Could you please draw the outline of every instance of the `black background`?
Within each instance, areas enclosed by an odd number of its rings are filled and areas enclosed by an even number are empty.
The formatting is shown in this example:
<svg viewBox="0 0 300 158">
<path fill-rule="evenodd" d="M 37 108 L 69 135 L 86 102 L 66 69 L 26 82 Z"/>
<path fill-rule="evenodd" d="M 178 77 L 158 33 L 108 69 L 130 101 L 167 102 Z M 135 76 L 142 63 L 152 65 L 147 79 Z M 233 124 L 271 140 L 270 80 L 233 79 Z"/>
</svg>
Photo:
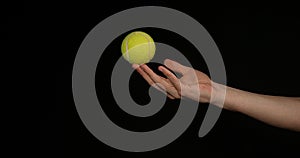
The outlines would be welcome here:
<svg viewBox="0 0 300 158">
<path fill-rule="evenodd" d="M 133 7 L 148 5 L 155 5 L 173 8 L 183 12 L 194 18 L 204 26 L 216 42 L 224 60 L 229 86 L 253 92 L 272 95 L 295 96 L 300 96 L 299 73 L 299 38 L 300 32 L 299 11 L 291 6 L 252 6 L 248 5 L 234 6 L 199 5 L 195 3 L 178 3 L 163 1 L 126 1 L 120 2 L 108 1 L 112 3 L 85 3 L 81 2 L 63 3 L 44 3 L 34 10 L 27 9 L 28 17 L 32 19 L 34 25 L 27 31 L 39 33 L 36 37 L 42 49 L 47 55 L 40 55 L 41 58 L 49 58 L 53 56 L 51 66 L 55 68 L 55 105 L 42 107 L 40 123 L 40 152 L 42 156 L 64 156 L 103 157 L 105 153 L 112 157 L 121 156 L 167 156 L 183 154 L 183 156 L 195 157 L 208 156 L 285 156 L 298 155 L 300 143 L 299 133 L 270 126 L 242 114 L 223 110 L 217 123 L 207 136 L 198 139 L 197 133 L 201 124 L 207 105 L 201 103 L 196 117 L 190 126 L 182 136 L 167 146 L 154 151 L 142 153 L 132 153 L 117 150 L 107 146 L 96 139 L 85 127 L 77 114 L 73 100 L 71 82 L 72 68 L 76 53 L 82 41 L 90 30 L 105 18 L 117 12 Z M 105 94 L 100 90 L 109 88 L 109 76 L 113 62 L 102 62 L 107 66 L 106 70 L 99 64 L 97 68 L 96 79 L 97 94 L 100 102 L 106 102 L 104 110 L 114 122 L 127 129 L 138 131 L 145 131 L 162 126 L 170 120 L 178 107 L 178 100 L 173 101 L 168 100 L 165 107 L 154 116 L 144 119 L 128 116 L 117 108 L 109 93 Z M 169 31 L 150 28 L 142 28 L 138 29 L 147 32 L 157 41 L 167 43 L 184 52 L 195 68 L 204 72 L 208 72 L 204 61 L 190 43 L 178 35 Z M 130 84 L 137 84 L 140 88 L 131 91 L 134 99 L 141 104 L 146 104 L 149 100 L 147 94 L 143 93 L 147 88 L 146 84 L 139 75 L 133 74 Z M 120 43 L 126 32 L 109 45 L 100 61 L 115 61 L 120 55 Z M 150 64 L 154 69 L 157 64 Z"/>
</svg>

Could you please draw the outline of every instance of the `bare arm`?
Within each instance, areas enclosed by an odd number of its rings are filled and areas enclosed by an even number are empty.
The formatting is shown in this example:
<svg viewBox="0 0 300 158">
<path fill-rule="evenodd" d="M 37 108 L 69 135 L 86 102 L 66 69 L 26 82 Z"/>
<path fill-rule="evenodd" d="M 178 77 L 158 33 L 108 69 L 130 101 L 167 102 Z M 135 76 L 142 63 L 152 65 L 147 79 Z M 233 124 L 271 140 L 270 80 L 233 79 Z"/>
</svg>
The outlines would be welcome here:
<svg viewBox="0 0 300 158">
<path fill-rule="evenodd" d="M 183 77 L 178 78 L 172 73 L 164 67 L 159 67 L 159 69 L 168 77 L 166 78 L 156 75 L 147 65 L 132 65 L 144 78 L 152 86 L 161 91 L 165 89 L 168 97 L 172 99 L 186 97 L 201 102 L 211 102 L 216 105 L 225 108 L 225 109 L 239 112 L 274 126 L 297 131 L 300 131 L 300 98 L 273 96 L 252 93 L 240 90 L 215 83 L 204 73 L 182 65 L 174 61 L 166 59 L 164 64 L 173 71 L 180 73 Z M 226 92 L 224 105 L 223 107 L 219 101 L 223 93 L 226 88 Z M 201 91 L 201 93 L 197 92 Z"/>
<path fill-rule="evenodd" d="M 244 91 L 229 87 L 226 87 L 226 95 L 225 99 L 224 108 L 227 109 L 243 113 L 254 118 L 264 122 L 271 125 L 296 131 L 300 131 L 300 98 L 274 96 L 257 94 Z M 222 86 L 221 84 L 217 86 Z"/>
</svg>

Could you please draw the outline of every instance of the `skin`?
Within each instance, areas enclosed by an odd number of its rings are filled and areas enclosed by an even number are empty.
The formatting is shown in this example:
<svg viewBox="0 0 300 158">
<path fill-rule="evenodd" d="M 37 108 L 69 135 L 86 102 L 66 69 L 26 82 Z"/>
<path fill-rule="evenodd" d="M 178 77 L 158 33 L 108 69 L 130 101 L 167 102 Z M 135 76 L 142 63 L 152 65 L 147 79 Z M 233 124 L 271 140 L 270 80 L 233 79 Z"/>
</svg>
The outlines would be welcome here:
<svg viewBox="0 0 300 158">
<path fill-rule="evenodd" d="M 170 71 L 162 66 L 158 67 L 158 68 L 167 78 L 160 76 L 155 73 L 145 64 L 141 65 L 133 64 L 132 66 L 149 84 L 165 94 L 171 99 L 178 99 L 184 97 L 203 103 L 211 103 L 225 109 L 242 113 L 266 123 L 278 127 L 292 130 L 300 132 L 300 98 L 290 97 L 274 96 L 258 94 L 245 91 L 219 84 L 214 82 L 205 74 L 192 68 L 180 64 L 167 58 L 164 63 L 164 65 L 173 71 L 182 75 L 182 77 L 178 78 Z M 226 97 L 223 103 L 222 97 Z"/>
</svg>

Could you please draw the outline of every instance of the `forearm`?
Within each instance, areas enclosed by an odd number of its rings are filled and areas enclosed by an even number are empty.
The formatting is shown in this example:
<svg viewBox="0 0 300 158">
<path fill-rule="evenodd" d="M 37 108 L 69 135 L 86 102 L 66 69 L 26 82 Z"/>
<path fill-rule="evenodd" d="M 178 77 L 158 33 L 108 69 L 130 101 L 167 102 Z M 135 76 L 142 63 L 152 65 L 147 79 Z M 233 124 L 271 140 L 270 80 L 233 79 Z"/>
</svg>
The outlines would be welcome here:
<svg viewBox="0 0 300 158">
<path fill-rule="evenodd" d="M 277 127 L 285 128 L 293 130 L 300 131 L 300 99 L 298 98 L 283 97 L 275 96 L 271 96 L 252 93 L 244 91 L 229 87 L 224 86 L 226 89 L 226 93 L 225 97 L 224 108 L 230 110 L 240 112 L 259 120 Z M 217 86 L 222 86 L 221 84 Z"/>
</svg>

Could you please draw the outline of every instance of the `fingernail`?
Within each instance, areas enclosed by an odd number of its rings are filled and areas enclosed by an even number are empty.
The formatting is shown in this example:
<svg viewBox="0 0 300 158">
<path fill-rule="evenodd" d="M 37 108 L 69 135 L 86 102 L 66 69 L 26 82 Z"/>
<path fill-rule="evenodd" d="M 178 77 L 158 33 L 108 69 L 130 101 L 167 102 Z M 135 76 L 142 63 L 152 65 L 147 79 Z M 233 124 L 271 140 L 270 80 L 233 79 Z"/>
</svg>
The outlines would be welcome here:
<svg viewBox="0 0 300 158">
<path fill-rule="evenodd" d="M 133 68 L 135 69 L 139 67 L 141 65 L 135 64 L 133 64 L 132 67 Z"/>
<path fill-rule="evenodd" d="M 162 66 L 159 66 L 158 69 L 159 71 L 163 71 L 163 70 Z"/>
</svg>

